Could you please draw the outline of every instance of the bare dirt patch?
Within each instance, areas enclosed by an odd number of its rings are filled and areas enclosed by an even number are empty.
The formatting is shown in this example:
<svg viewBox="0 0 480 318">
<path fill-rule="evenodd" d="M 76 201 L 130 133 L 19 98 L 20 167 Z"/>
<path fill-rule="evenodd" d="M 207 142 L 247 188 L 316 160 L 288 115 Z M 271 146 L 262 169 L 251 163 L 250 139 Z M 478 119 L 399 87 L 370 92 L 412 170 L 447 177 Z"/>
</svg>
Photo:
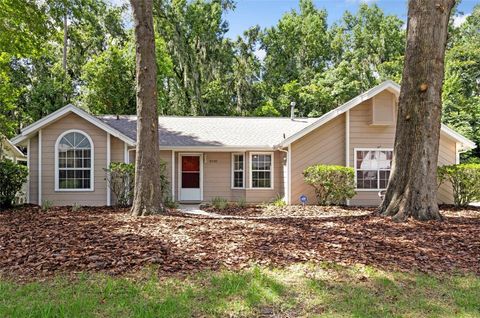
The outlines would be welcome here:
<svg viewBox="0 0 480 318">
<path fill-rule="evenodd" d="M 478 210 L 446 210 L 446 222 L 410 222 L 398 224 L 387 219 L 371 215 L 358 215 L 311 217 L 276 217 L 261 219 L 216 219 L 188 216 L 176 213 L 138 218 L 131 218 L 125 209 L 97 208 L 87 208 L 74 212 L 68 208 L 55 208 L 46 212 L 36 207 L 26 207 L 22 209 L 0 212 L 0 274 L 20 278 L 45 277 L 60 273 L 75 273 L 85 271 L 105 272 L 114 275 L 133 272 L 152 264 L 157 265 L 161 275 L 222 268 L 237 269 L 249 266 L 253 263 L 278 266 L 285 266 L 299 262 L 335 262 L 347 265 L 358 263 L 375 266 L 380 268 L 406 271 L 417 270 L 429 272 L 472 272 L 480 275 L 480 219 Z"/>
</svg>

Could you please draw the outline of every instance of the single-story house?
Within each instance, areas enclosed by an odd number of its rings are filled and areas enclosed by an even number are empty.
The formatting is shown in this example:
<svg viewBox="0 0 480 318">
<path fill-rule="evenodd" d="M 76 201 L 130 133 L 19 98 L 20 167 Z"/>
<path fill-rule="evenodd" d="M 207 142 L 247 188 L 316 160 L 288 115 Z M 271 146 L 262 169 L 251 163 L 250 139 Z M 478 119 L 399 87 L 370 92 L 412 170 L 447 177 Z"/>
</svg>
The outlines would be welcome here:
<svg viewBox="0 0 480 318">
<path fill-rule="evenodd" d="M 395 82 L 386 81 L 318 118 L 190 117 L 159 117 L 159 141 L 160 157 L 167 163 L 167 174 L 174 200 L 181 202 L 205 202 L 219 196 L 231 201 L 243 198 L 250 203 L 268 202 L 277 197 L 283 197 L 288 204 L 298 204 L 301 195 L 306 195 L 310 203 L 315 203 L 315 196 L 312 188 L 304 183 L 302 173 L 305 168 L 313 164 L 332 164 L 354 167 L 358 194 L 347 203 L 351 205 L 376 205 L 381 201 L 377 193 L 387 186 L 394 142 L 398 99 L 400 88 Z M 136 116 L 94 116 L 72 105 L 67 105 L 27 127 L 11 141 L 28 149 L 27 159 L 30 172 L 28 191 L 28 202 L 39 204 L 47 200 L 56 205 L 111 205 L 115 200 L 105 181 L 105 168 L 112 162 L 134 162 L 136 141 Z M 475 147 L 475 143 L 442 124 L 439 157 L 439 165 L 459 163 L 459 154 Z M 452 187 L 444 183 L 439 189 L 439 203 L 452 203 Z"/>
</svg>

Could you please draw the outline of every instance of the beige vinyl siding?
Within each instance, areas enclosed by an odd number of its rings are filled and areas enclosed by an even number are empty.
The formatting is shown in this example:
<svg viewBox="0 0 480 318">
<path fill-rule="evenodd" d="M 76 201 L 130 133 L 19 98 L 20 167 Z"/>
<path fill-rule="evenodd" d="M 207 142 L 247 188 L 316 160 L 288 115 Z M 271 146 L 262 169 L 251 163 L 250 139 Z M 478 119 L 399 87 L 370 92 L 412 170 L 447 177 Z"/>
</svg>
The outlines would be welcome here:
<svg viewBox="0 0 480 318">
<path fill-rule="evenodd" d="M 171 163 L 172 159 L 171 155 L 171 151 L 167 150 L 161 150 L 160 153 L 160 159 L 164 161 L 166 163 L 166 167 L 165 174 L 170 184 L 169 187 L 169 191 L 171 191 L 171 181 L 172 183 L 171 174 Z M 135 154 L 134 150 L 132 153 Z"/>
<path fill-rule="evenodd" d="M 166 164 L 165 174 L 170 184 L 168 190 L 170 195 L 171 189 L 171 180 L 172 182 L 171 175 L 171 151 L 169 150 L 161 150 L 160 153 L 160 159 L 164 161 Z M 129 149 L 128 154 L 130 163 L 135 164 L 135 161 L 136 151 L 130 149 L 135 149 L 130 147 L 127 149 Z M 122 141 L 122 157 L 121 162 L 125 161 L 124 160 L 124 150 L 123 146 L 124 144 Z"/>
<path fill-rule="evenodd" d="M 110 161 L 113 162 L 124 162 L 125 160 L 124 154 L 125 150 L 125 143 L 121 140 L 113 136 L 110 136 L 111 149 L 110 150 Z M 111 204 L 114 205 L 116 204 L 117 200 L 114 193 L 112 191 L 111 194 Z M 110 191 L 112 190 L 107 190 Z"/>
<path fill-rule="evenodd" d="M 284 154 L 279 151 L 274 151 L 274 185 L 273 189 L 253 189 L 249 188 L 250 184 L 250 160 L 249 162 L 250 152 L 245 152 L 245 181 L 245 189 L 231 189 L 232 177 L 232 152 L 202 152 L 204 160 L 203 165 L 203 202 L 210 202 L 214 197 L 222 197 L 231 202 L 244 198 L 250 203 L 255 203 L 270 202 L 278 195 L 283 196 L 284 193 L 283 188 L 283 161 Z M 193 153 L 195 152 L 175 152 L 175 198 L 178 199 L 178 193 L 180 186 L 179 177 L 179 158 L 180 154 Z"/>
<path fill-rule="evenodd" d="M 111 136 L 111 143 L 110 156 L 111 162 L 124 162 L 124 147 L 125 143 L 121 140 L 113 136 Z"/>
<path fill-rule="evenodd" d="M 389 148 L 393 149 L 395 136 L 395 125 L 381 126 L 374 126 L 370 124 L 372 119 L 372 99 L 369 99 L 350 110 L 350 166 L 354 168 L 355 148 Z M 378 190 L 373 190 L 371 191 L 358 191 L 356 195 L 350 200 L 350 205 L 369 206 L 373 206 L 378 205 L 381 201 L 378 195 Z M 393 94 L 386 92 L 383 93 L 393 95 Z M 383 99 L 388 98 L 383 95 Z M 395 117 L 393 121 L 397 121 Z"/>
<path fill-rule="evenodd" d="M 70 205 L 77 204 L 89 206 L 99 206 L 106 205 L 107 197 L 106 193 L 107 189 L 104 169 L 107 165 L 106 156 L 107 133 L 75 114 L 70 114 L 42 129 L 42 201 L 49 200 L 55 205 Z M 86 133 L 92 138 L 94 150 L 94 191 L 87 191 L 83 192 L 73 191 L 69 191 L 55 192 L 55 144 L 59 136 L 66 131 L 72 129 L 77 129 Z"/>
<path fill-rule="evenodd" d="M 390 125 L 394 123 L 395 117 L 395 108 L 391 106 L 395 104 L 395 95 L 387 91 L 383 91 L 375 96 L 372 100 L 373 106 L 371 110 L 371 123 L 381 125 Z"/>
<path fill-rule="evenodd" d="M 233 197 L 233 193 L 231 187 L 231 152 L 210 152 L 203 154 L 204 158 L 203 171 L 203 193 L 204 201 L 209 201 L 215 197 L 222 197 L 231 201 Z"/>
<path fill-rule="evenodd" d="M 381 126 L 374 126 L 370 124 L 371 120 L 371 114 L 372 100 L 370 99 L 349 110 L 350 112 L 350 166 L 353 167 L 354 155 L 354 148 L 393 148 L 395 136 L 395 125 Z"/>
<path fill-rule="evenodd" d="M 29 203 L 35 204 L 39 204 L 38 199 L 38 134 L 30 139 L 30 149 L 27 150 L 30 152 L 29 169 Z"/>
<path fill-rule="evenodd" d="M 285 162 L 285 153 L 278 151 L 274 152 L 274 172 L 273 189 L 264 189 L 250 188 L 250 152 L 247 152 L 246 157 L 246 184 L 247 188 L 245 191 L 245 198 L 247 202 L 252 203 L 266 203 L 272 201 L 278 196 L 283 198 L 284 194 L 283 171 L 283 165 Z"/>
<path fill-rule="evenodd" d="M 439 154 L 438 163 L 439 166 L 445 165 L 456 164 L 456 142 L 452 140 L 448 137 L 441 133 Z M 381 200 L 378 195 L 378 190 L 373 190 L 371 191 L 365 191 L 357 192 L 357 195 L 352 199 L 350 203 L 351 205 L 370 206 L 376 206 L 380 204 Z M 445 183 L 440 185 L 438 193 L 438 204 L 453 204 L 453 190 L 451 184 Z"/>
<path fill-rule="evenodd" d="M 455 164 L 456 162 L 456 142 L 449 137 L 442 133 L 440 138 L 439 153 L 438 164 L 439 166 Z M 453 204 L 453 189 L 451 183 L 444 183 L 440 185 L 438 193 L 438 202 L 442 204 Z"/>
<path fill-rule="evenodd" d="M 299 195 L 304 194 L 309 198 L 309 203 L 313 205 L 316 201 L 313 189 L 304 183 L 302 173 L 305 168 L 315 163 L 345 165 L 345 115 L 341 115 L 301 138 L 291 144 L 291 198 L 292 204 L 299 204 Z M 355 148 L 386 148 L 393 149 L 395 136 L 396 122 L 395 116 L 392 125 L 372 125 L 372 99 L 370 99 L 349 110 L 350 123 L 349 128 L 349 166 L 354 167 Z M 456 160 L 456 142 L 446 135 L 442 133 L 440 138 L 439 165 L 454 164 Z M 350 201 L 350 205 L 375 206 L 381 202 L 376 189 L 370 191 L 359 191 Z M 453 204 L 451 184 L 444 184 L 439 187 L 438 198 L 439 203 Z M 394 95 L 386 91 L 379 94 L 378 101 L 384 103 L 390 100 L 392 107 L 396 107 Z M 386 109 L 382 107 L 382 112 L 387 113 Z"/>
<path fill-rule="evenodd" d="M 350 110 L 350 166 L 354 168 L 355 148 L 389 148 L 393 149 L 394 145 L 396 125 L 396 119 L 394 116 L 394 124 L 386 126 L 375 126 L 370 124 L 371 120 L 371 106 L 372 100 L 370 99 L 358 105 Z M 455 142 L 442 133 L 440 140 L 439 165 L 450 164 L 454 164 L 456 159 L 456 149 Z M 375 206 L 380 204 L 381 200 L 378 194 L 378 190 L 370 191 L 358 191 L 356 196 L 350 200 L 350 205 L 371 206 Z M 439 188 L 438 197 L 439 203 L 453 203 L 451 185 L 444 184 Z M 390 94 L 392 98 L 392 108 L 394 104 L 393 94 L 388 92 L 383 92 L 382 100 L 388 100 L 387 94 Z M 396 107 L 394 112 L 396 115 Z"/>
<path fill-rule="evenodd" d="M 307 196 L 310 204 L 316 204 L 315 194 L 312 187 L 306 184 L 303 179 L 303 173 L 304 169 L 313 164 L 322 164 L 345 165 L 345 115 L 341 115 L 325 124 L 291 144 L 291 200 L 292 204 L 299 204 L 299 197 L 303 194 Z"/>
</svg>

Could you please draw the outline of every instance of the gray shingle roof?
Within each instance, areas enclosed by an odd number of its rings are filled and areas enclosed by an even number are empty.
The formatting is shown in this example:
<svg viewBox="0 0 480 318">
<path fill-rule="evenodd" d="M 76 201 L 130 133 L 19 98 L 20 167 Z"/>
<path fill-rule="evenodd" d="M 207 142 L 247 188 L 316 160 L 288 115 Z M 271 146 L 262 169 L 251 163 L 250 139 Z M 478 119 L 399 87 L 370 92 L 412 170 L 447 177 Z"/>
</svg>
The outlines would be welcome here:
<svg viewBox="0 0 480 318">
<path fill-rule="evenodd" d="M 245 147 L 270 148 L 278 144 L 283 140 L 311 124 L 318 119 L 314 118 L 297 118 L 293 120 L 289 118 L 245 117 L 173 117 L 159 117 L 160 146 L 167 147 L 206 147 L 211 146 L 226 147 Z M 109 115 L 107 116 L 97 116 L 97 118 L 136 141 L 136 116 L 122 116 L 118 117 Z"/>
</svg>

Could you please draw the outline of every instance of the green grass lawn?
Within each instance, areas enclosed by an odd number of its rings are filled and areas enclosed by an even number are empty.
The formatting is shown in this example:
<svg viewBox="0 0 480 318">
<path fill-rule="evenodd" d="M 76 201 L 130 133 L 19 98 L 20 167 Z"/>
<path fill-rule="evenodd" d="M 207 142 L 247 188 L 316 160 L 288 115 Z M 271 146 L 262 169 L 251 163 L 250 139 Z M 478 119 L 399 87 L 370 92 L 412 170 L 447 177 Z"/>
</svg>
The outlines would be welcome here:
<svg viewBox="0 0 480 318">
<path fill-rule="evenodd" d="M 325 264 L 321 265 L 297 265 L 284 269 L 270 269 L 257 267 L 243 271 L 204 272 L 183 278 L 169 278 L 159 279 L 154 268 L 134 277 L 114 278 L 97 274 L 83 274 L 74 280 L 59 277 L 47 281 L 23 284 L 4 279 L 0 281 L 0 317 L 196 317 L 256 317 L 260 316 L 289 317 L 480 317 L 480 277 L 472 275 L 451 275 L 439 277 L 423 274 L 416 274 L 381 271 L 368 267 L 346 267 Z"/>
</svg>

